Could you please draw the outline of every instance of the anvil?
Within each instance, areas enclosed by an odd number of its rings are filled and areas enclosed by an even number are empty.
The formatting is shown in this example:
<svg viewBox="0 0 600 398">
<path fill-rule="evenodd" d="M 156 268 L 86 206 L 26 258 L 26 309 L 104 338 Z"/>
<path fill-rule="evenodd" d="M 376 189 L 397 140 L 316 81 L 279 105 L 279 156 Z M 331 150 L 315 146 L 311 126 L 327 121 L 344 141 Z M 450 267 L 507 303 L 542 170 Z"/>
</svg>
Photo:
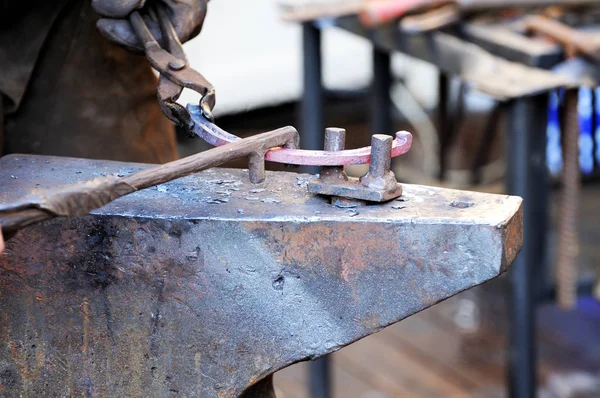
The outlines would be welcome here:
<svg viewBox="0 0 600 398">
<path fill-rule="evenodd" d="M 249 183 L 246 170 L 210 169 L 200 173 L 123 197 L 85 217 L 54 219 L 23 229 L 7 242 L 7 251 L 0 256 L 0 394 L 11 396 L 137 396 L 144 397 L 189 396 L 216 397 L 261 396 L 272 394 L 272 373 L 294 363 L 326 355 L 451 296 L 493 278 L 506 271 L 522 246 L 522 201 L 519 197 L 470 192 L 403 184 L 403 196 L 397 200 L 349 209 L 336 207 L 326 198 L 308 193 L 307 186 L 313 175 L 268 171 L 265 182 L 257 185 Z M 127 175 L 150 165 L 27 155 L 11 155 L 0 159 L 0 203 L 20 198 L 34 187 L 47 188 L 107 174 Z"/>
</svg>

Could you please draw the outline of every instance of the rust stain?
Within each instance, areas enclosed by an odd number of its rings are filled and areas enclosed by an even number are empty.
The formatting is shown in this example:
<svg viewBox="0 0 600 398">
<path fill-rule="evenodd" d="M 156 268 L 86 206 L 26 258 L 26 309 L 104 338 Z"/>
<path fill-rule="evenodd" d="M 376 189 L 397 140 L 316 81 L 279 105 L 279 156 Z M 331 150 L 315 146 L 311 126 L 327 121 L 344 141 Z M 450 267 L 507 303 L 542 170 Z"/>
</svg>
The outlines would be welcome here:
<svg viewBox="0 0 600 398">
<path fill-rule="evenodd" d="M 521 249 L 523 244 L 523 209 L 522 204 L 513 218 L 505 225 L 498 226 L 504 229 L 503 233 L 505 235 L 502 266 L 504 272 L 514 260 Z"/>
<path fill-rule="evenodd" d="M 45 362 L 45 354 L 43 348 L 37 349 L 35 351 L 35 357 L 37 364 L 32 368 L 34 369 L 29 369 L 28 363 L 26 358 L 24 359 L 20 352 L 17 342 L 11 340 L 9 343 L 11 354 L 22 377 L 27 380 L 32 380 L 36 378 Z M 21 350 L 26 350 L 23 346 Z"/>
<path fill-rule="evenodd" d="M 275 228 L 270 224 L 258 223 L 247 227 L 254 232 L 267 237 L 267 244 L 271 245 L 274 252 L 279 254 L 276 260 L 284 264 L 295 264 L 303 268 L 318 270 L 324 269 L 331 274 L 340 276 L 346 283 L 351 281 L 355 275 L 369 266 L 375 265 L 379 267 L 383 267 L 401 262 L 406 256 L 403 249 L 402 238 L 397 232 L 392 231 L 382 234 L 380 228 L 374 227 L 368 223 L 357 223 L 357 225 L 346 225 L 342 231 L 333 223 L 328 225 L 306 224 L 295 226 L 293 230 L 279 228 Z M 382 240 L 387 242 L 386 246 L 381 244 Z"/>
<path fill-rule="evenodd" d="M 93 362 L 87 354 L 90 347 L 90 334 L 92 331 L 90 327 L 90 322 L 91 310 L 88 297 L 84 295 L 80 308 L 83 318 L 83 332 L 81 350 L 83 354 L 83 363 L 82 368 L 83 374 L 82 381 L 87 395 L 95 396 L 95 384 L 93 378 Z"/>
<path fill-rule="evenodd" d="M 89 345 L 89 323 L 90 309 L 88 299 L 86 295 L 82 302 L 80 310 L 83 316 L 83 340 L 81 348 L 82 352 L 87 352 Z"/>
<path fill-rule="evenodd" d="M 365 328 L 368 329 L 377 329 L 381 327 L 381 325 L 380 314 L 376 312 L 370 312 L 365 315 L 365 316 L 358 320 L 361 325 Z"/>
<path fill-rule="evenodd" d="M 0 328 L 0 335 L 1 339 L 5 341 L 9 341 L 9 336 L 11 329 L 11 324 L 8 312 L 0 312 L 0 325 L 4 326 Z M 4 299 L 2 297 L 2 291 L 0 288 L 0 299 Z"/>
<path fill-rule="evenodd" d="M 234 394 L 234 389 L 232 388 L 227 390 L 219 392 L 218 395 L 220 397 L 232 397 Z"/>
<path fill-rule="evenodd" d="M 202 394 L 201 395 L 202 389 L 202 373 L 201 369 L 202 359 L 201 352 L 196 352 L 194 356 L 195 372 L 196 370 L 197 378 L 197 395 L 199 398 Z"/>
<path fill-rule="evenodd" d="M 348 282 L 353 270 L 352 264 L 348 263 L 344 255 L 345 251 L 344 249 L 344 253 L 343 252 L 341 257 L 342 271 L 342 277 L 346 283 L 347 282 Z"/>
</svg>

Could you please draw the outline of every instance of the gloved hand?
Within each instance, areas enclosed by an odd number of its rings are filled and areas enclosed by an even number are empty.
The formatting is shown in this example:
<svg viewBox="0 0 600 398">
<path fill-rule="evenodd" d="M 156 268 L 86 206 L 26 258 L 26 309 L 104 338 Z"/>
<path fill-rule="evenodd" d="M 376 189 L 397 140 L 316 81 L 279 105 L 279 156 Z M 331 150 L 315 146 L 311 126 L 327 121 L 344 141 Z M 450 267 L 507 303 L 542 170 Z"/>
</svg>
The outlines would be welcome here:
<svg viewBox="0 0 600 398">
<path fill-rule="evenodd" d="M 103 17 L 97 23 L 97 27 L 106 38 L 136 52 L 143 51 L 142 43 L 140 43 L 135 32 L 131 26 L 127 18 L 132 11 L 139 10 L 156 39 L 163 45 L 161 30 L 153 15 L 147 12 L 146 0 L 92 0 L 92 8 Z M 195 37 L 200 33 L 206 13 L 208 0 L 160 0 L 166 7 L 172 23 L 179 39 L 182 43 Z"/>
<path fill-rule="evenodd" d="M 0 255 L 3 252 L 5 247 L 2 233 L 2 229 L 0 227 Z"/>
</svg>

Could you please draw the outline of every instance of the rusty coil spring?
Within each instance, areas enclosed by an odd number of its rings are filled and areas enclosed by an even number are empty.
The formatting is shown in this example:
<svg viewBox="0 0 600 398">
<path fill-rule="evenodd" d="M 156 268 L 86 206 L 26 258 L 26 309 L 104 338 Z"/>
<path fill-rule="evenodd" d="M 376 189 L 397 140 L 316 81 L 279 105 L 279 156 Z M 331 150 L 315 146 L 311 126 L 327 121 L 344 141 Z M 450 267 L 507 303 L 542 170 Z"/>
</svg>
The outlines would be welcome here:
<svg viewBox="0 0 600 398">
<path fill-rule="evenodd" d="M 558 243 L 556 277 L 557 281 L 557 303 L 560 308 L 567 310 L 573 308 L 576 302 L 578 273 L 577 260 L 579 251 L 578 218 L 581 185 L 579 161 L 579 122 L 577 104 L 577 90 L 568 90 L 565 94 L 565 101 L 563 117 L 564 133 L 563 148 L 564 167 L 562 175 L 562 189 L 558 214 Z"/>
</svg>

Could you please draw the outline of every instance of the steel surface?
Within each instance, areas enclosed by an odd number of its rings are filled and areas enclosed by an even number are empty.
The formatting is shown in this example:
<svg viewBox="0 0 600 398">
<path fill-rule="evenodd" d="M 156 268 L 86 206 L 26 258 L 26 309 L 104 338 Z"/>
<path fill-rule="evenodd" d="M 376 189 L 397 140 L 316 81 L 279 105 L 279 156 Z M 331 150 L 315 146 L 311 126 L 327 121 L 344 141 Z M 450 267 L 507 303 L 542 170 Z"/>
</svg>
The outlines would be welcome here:
<svg viewBox="0 0 600 398">
<path fill-rule="evenodd" d="M 459 292 L 504 273 L 520 249 L 522 241 L 521 198 L 408 185 L 404 185 L 403 200 L 352 209 L 336 208 L 323 198 L 307 193 L 306 184 L 314 176 L 268 171 L 266 181 L 258 186 L 249 182 L 245 170 L 213 169 L 124 197 L 86 217 L 51 220 L 25 229 L 7 242 L 7 251 L 0 258 L 0 390 L 9 396 L 141 396 L 150 397 L 179 396 L 233 397 L 268 375 L 295 362 L 323 356 Z M 0 202 L 12 200 L 35 186 L 44 187 L 83 180 L 102 174 L 126 175 L 150 165 L 51 157 L 14 155 L 0 159 Z"/>
</svg>

